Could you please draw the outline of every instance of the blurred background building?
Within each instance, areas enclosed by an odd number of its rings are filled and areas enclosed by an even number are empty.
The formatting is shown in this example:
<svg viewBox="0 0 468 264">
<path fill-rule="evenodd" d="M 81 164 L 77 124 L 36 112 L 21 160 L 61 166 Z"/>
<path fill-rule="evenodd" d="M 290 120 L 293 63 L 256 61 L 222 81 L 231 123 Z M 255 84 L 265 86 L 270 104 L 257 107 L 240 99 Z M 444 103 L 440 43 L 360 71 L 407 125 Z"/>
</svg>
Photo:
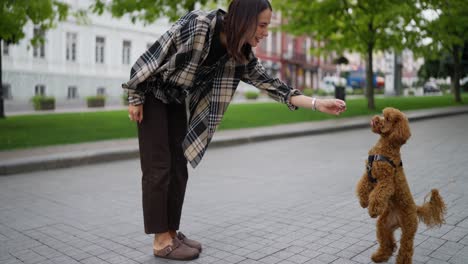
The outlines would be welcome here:
<svg viewBox="0 0 468 264">
<path fill-rule="evenodd" d="M 3 50 L 3 80 L 6 92 L 6 108 L 11 110 L 17 107 L 23 107 L 30 104 L 29 100 L 35 95 L 55 96 L 57 105 L 63 104 L 80 106 L 85 104 L 85 96 L 104 95 L 111 101 L 120 101 L 123 93 L 121 86 L 122 82 L 128 79 L 131 67 L 134 62 L 169 26 L 169 21 L 162 19 L 149 26 L 144 26 L 140 23 L 132 24 L 129 19 L 113 19 L 108 13 L 101 16 L 88 14 L 89 23 L 81 24 L 71 15 L 67 21 L 59 23 L 56 28 L 45 33 L 29 24 L 25 29 L 27 36 L 19 44 L 6 46 Z M 38 47 L 31 47 L 27 39 L 34 34 L 44 34 L 46 42 Z M 80 0 L 68 0 L 67 2 L 75 9 L 88 7 L 91 2 Z"/>
</svg>

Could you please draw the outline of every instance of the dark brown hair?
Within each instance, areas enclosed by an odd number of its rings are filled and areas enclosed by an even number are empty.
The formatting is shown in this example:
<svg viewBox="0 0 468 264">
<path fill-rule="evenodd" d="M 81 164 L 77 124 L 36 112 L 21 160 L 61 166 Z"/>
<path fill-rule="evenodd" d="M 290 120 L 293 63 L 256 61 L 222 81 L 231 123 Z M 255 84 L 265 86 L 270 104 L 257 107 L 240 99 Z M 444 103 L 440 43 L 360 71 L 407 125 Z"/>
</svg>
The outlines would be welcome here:
<svg viewBox="0 0 468 264">
<path fill-rule="evenodd" d="M 227 48 L 226 46 L 228 54 L 234 58 L 238 62 L 245 63 L 249 52 L 251 50 L 251 46 L 247 43 L 247 39 L 254 35 L 257 27 L 259 14 L 268 8 L 268 9 L 272 10 L 271 3 L 267 0 L 232 0 L 229 6 L 228 11 L 224 19 L 224 32 L 226 36 Z"/>
</svg>

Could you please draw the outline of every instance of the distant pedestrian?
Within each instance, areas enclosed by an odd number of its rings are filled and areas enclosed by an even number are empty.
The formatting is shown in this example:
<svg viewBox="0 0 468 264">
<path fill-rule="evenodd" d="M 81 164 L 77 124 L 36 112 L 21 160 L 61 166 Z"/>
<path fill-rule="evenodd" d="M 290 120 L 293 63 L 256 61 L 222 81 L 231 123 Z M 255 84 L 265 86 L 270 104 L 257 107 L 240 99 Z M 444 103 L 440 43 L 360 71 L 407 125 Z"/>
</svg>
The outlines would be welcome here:
<svg viewBox="0 0 468 264">
<path fill-rule="evenodd" d="M 272 8 L 268 0 L 233 0 L 230 4 L 227 13 L 222 10 L 216 10 L 211 12 L 193 11 L 182 17 L 139 58 L 132 68 L 130 80 L 122 85 L 129 93 L 129 118 L 137 122 L 142 174 L 143 209 L 145 232 L 149 234 L 155 234 L 153 246 L 155 256 L 172 259 L 185 260 L 197 258 L 201 249 L 201 244 L 185 237 L 182 233 L 178 232 L 188 176 L 187 161 L 195 168 L 200 162 L 241 80 L 267 92 L 274 99 L 285 104 L 292 110 L 302 107 L 337 115 L 346 110 L 345 101 L 334 99 L 317 99 L 305 96 L 299 91 L 268 75 L 262 65 L 255 56 L 252 50 L 263 39 L 268 36 L 268 28 L 272 14 Z M 190 117 L 187 122 L 187 111 Z"/>
</svg>

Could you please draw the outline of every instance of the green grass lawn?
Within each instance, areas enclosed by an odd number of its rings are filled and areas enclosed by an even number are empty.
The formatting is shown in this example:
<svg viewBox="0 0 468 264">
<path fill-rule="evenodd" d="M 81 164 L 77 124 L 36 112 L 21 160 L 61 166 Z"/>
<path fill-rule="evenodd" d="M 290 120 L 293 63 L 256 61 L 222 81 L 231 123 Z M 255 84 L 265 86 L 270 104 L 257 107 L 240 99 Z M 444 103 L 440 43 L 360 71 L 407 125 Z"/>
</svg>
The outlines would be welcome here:
<svg viewBox="0 0 468 264">
<path fill-rule="evenodd" d="M 113 139 L 136 137 L 136 125 L 128 120 L 127 111 L 113 111 L 109 112 L 95 112 L 54 114 L 15 116 L 0 120 L 0 150 L 5 150 L 62 144 L 85 142 Z M 458 105 L 453 102 L 453 96 L 427 96 L 425 97 L 394 97 L 376 98 L 376 111 L 368 111 L 366 99 L 347 99 L 347 111 L 338 117 L 324 114 L 305 109 L 290 111 L 284 104 L 273 103 L 232 104 L 227 111 L 219 129 L 234 129 L 264 126 L 331 119 L 342 118 L 380 113 L 382 109 L 389 106 L 404 110 L 410 110 Z M 468 102 L 468 94 L 463 94 L 463 101 Z"/>
</svg>

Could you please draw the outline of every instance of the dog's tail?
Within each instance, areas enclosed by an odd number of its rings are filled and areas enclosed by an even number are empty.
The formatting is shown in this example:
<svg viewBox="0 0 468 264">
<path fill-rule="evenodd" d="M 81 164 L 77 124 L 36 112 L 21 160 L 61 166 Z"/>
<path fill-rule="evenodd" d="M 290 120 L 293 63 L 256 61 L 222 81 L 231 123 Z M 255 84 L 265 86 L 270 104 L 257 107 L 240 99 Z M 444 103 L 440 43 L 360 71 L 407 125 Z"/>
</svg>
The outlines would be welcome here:
<svg viewBox="0 0 468 264">
<path fill-rule="evenodd" d="M 427 198 L 428 198 L 429 194 L 425 197 L 423 206 L 417 206 L 417 213 L 419 220 L 423 222 L 430 228 L 437 226 L 441 226 L 445 221 L 444 216 L 446 212 L 446 206 L 444 202 L 437 189 L 432 189 L 430 195 L 431 195 L 429 201 L 426 202 Z"/>
</svg>

